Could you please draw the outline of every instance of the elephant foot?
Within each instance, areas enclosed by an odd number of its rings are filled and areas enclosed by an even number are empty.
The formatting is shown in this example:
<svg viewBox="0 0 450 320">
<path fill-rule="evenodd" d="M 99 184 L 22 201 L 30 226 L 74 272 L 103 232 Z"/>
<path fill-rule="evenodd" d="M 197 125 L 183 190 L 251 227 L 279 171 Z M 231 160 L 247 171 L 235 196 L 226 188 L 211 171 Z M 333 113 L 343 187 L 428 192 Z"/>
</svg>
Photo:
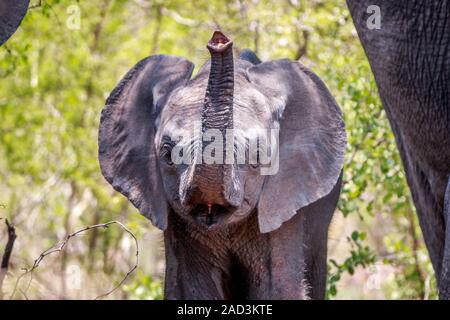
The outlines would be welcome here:
<svg viewBox="0 0 450 320">
<path fill-rule="evenodd" d="M 449 178 L 445 194 L 444 201 L 444 217 L 446 225 L 445 232 L 445 244 L 444 255 L 442 263 L 441 275 L 439 281 L 439 298 L 442 300 L 450 300 L 450 176 Z"/>
</svg>

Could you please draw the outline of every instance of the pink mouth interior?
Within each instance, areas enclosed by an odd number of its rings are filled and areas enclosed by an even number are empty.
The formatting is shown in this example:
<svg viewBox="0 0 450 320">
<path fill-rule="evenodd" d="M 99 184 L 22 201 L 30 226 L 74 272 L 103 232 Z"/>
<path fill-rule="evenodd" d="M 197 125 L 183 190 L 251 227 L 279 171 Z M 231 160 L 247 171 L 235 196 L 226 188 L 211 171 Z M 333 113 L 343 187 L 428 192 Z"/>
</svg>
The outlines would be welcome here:
<svg viewBox="0 0 450 320">
<path fill-rule="evenodd" d="M 214 32 L 213 36 L 209 42 L 209 44 L 213 46 L 220 47 L 230 42 L 230 39 L 229 39 L 219 31 L 215 31 L 217 32 Z"/>
</svg>

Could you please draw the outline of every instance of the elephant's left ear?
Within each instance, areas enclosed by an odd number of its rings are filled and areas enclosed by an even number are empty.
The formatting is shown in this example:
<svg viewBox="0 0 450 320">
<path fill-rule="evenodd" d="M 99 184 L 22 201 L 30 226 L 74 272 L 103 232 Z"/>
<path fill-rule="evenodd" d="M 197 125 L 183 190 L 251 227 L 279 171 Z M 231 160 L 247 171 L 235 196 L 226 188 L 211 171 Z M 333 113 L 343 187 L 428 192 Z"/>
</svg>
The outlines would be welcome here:
<svg viewBox="0 0 450 320">
<path fill-rule="evenodd" d="M 280 119 L 279 146 L 279 169 L 277 173 L 271 176 L 267 176 L 258 205 L 258 214 L 259 226 L 261 233 L 273 231 L 296 214 L 298 210 L 316 201 L 330 193 L 338 181 L 343 167 L 346 139 L 345 127 L 340 109 L 322 81 L 312 72 L 298 62 L 287 60 L 278 60 L 257 65 L 248 69 L 248 79 L 267 96 L 274 110 L 274 114 L 278 114 Z"/>
<path fill-rule="evenodd" d="M 128 198 L 141 213 L 152 221 L 155 226 L 163 230 L 167 227 L 167 215 L 168 209 L 164 193 L 162 180 L 159 170 L 157 153 L 154 145 L 156 129 L 156 120 L 172 91 L 186 83 L 191 76 L 194 66 L 191 62 L 180 57 L 165 55 L 155 55 L 141 61 L 130 70 L 111 93 L 102 112 L 99 130 L 99 161 L 102 172 L 107 181 L 118 191 Z"/>
</svg>

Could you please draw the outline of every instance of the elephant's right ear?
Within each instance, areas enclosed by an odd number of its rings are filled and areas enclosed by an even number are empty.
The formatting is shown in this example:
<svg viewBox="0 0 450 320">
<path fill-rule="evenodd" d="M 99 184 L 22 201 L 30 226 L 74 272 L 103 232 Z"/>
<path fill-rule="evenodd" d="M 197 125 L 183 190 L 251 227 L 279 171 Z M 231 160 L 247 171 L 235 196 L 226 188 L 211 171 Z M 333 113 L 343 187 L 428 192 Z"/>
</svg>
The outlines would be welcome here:
<svg viewBox="0 0 450 320">
<path fill-rule="evenodd" d="M 345 128 L 340 109 L 324 84 L 314 73 L 299 63 L 285 59 L 258 64 L 248 69 L 247 75 L 250 81 L 260 89 L 268 98 L 279 121 L 279 169 L 277 173 L 267 177 L 258 204 L 258 219 L 261 232 L 271 232 L 294 216 L 299 210 L 329 194 L 338 182 L 342 171 L 346 146 L 346 137 Z"/>
<path fill-rule="evenodd" d="M 114 189 L 125 195 L 142 214 L 151 220 L 154 225 L 163 230 L 167 227 L 167 205 L 164 194 L 162 182 L 158 166 L 154 143 L 155 131 L 155 120 L 173 90 L 178 87 L 183 85 L 190 79 L 194 66 L 191 62 L 179 57 L 164 55 L 158 55 L 146 58 L 134 66 L 124 77 L 110 95 L 102 112 L 99 131 L 99 160 L 101 169 L 104 176 Z"/>
</svg>

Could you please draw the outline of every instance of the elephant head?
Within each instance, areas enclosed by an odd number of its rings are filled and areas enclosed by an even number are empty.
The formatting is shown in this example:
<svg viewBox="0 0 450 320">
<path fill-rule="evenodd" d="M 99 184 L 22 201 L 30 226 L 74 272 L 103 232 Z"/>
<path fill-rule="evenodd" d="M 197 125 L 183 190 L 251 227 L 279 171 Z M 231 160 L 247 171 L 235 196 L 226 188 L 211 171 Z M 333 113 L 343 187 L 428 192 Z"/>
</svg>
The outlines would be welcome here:
<svg viewBox="0 0 450 320">
<path fill-rule="evenodd" d="M 212 58 L 191 80 L 194 64 L 182 58 L 168 55 L 151 56 L 143 60 L 127 73 L 111 94 L 102 113 L 99 135 L 99 156 L 102 173 L 115 189 L 123 194 L 161 230 L 167 227 L 168 211 L 172 210 L 188 222 L 209 230 L 233 224 L 253 213 L 258 215 L 259 228 L 262 233 L 273 231 L 290 218 L 300 209 L 327 195 L 336 184 L 342 171 L 346 137 L 340 110 L 320 79 L 298 62 L 283 60 L 261 63 L 252 52 L 246 51 L 237 59 L 233 58 L 232 41 L 219 31 L 215 31 L 207 46 Z"/>
</svg>

